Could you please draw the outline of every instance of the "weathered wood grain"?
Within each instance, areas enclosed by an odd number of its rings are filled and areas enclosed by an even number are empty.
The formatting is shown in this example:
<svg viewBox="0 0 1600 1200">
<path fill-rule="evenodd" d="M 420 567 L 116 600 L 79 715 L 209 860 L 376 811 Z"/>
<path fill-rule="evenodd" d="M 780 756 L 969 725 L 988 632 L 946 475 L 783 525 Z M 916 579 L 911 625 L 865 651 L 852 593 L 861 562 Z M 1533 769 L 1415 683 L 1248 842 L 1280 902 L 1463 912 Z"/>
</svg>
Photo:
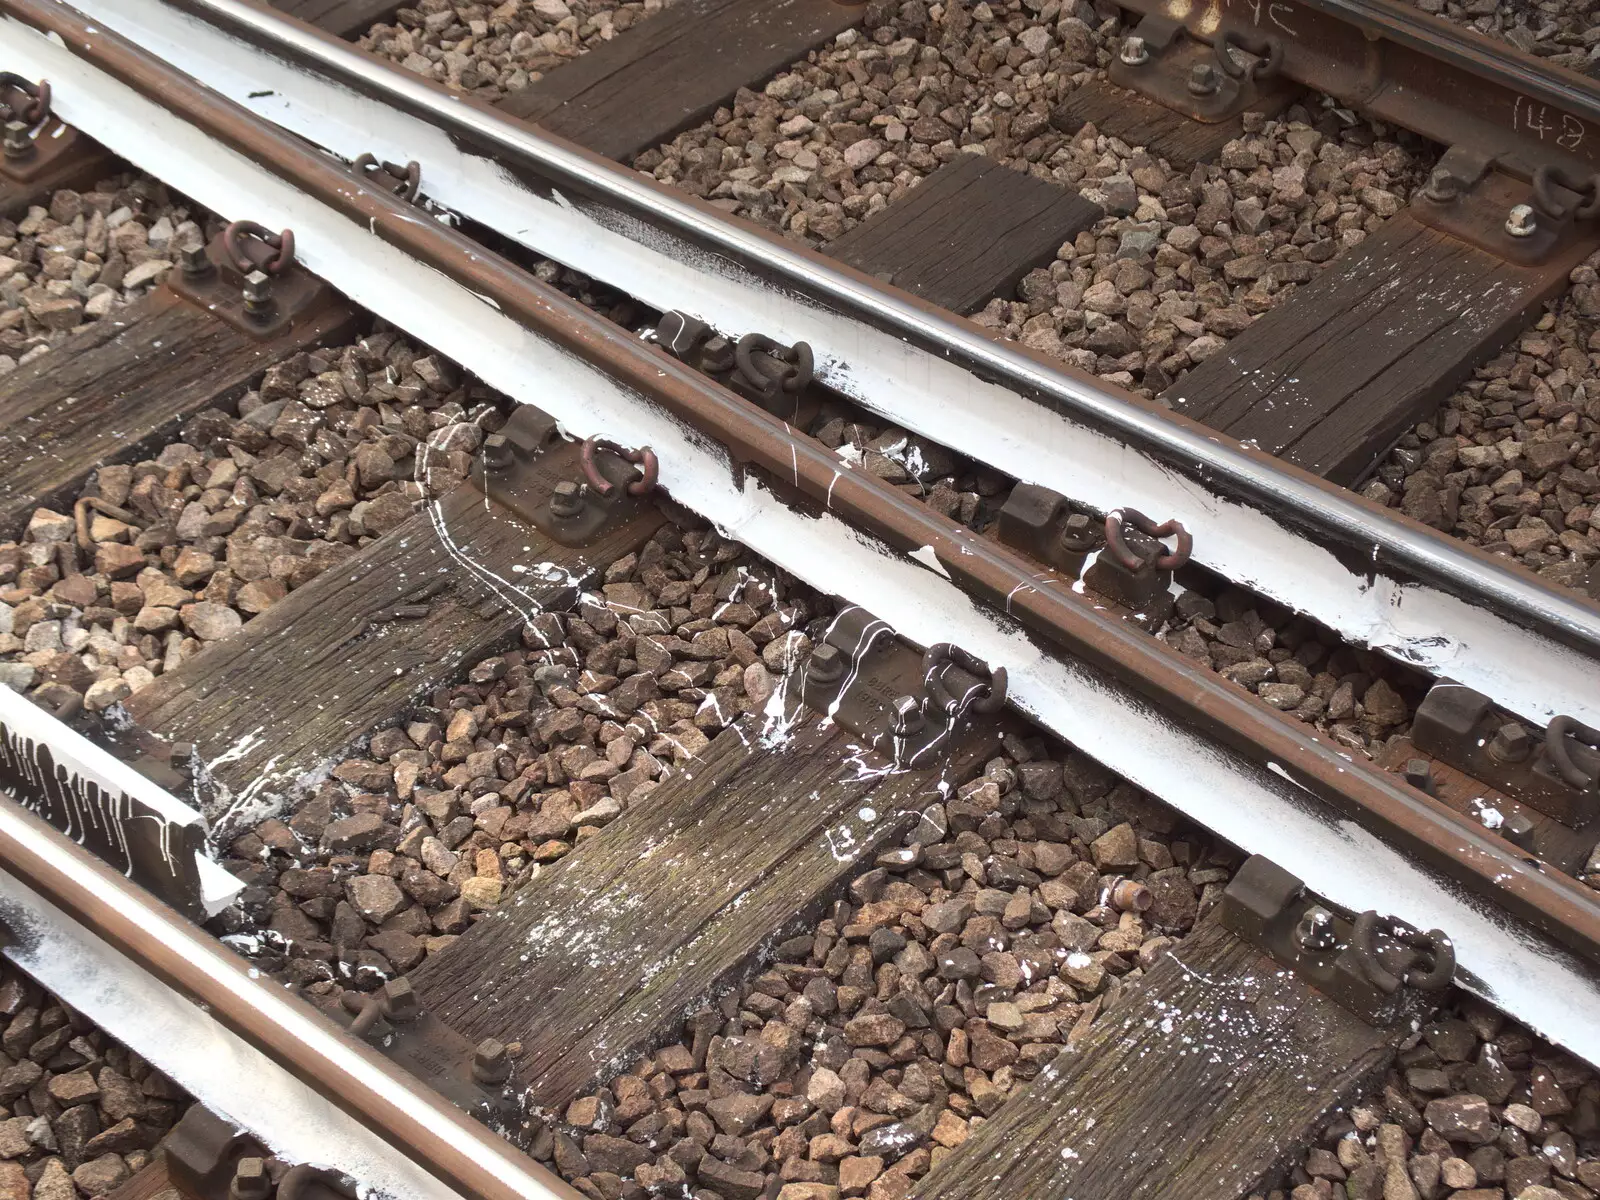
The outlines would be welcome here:
<svg viewBox="0 0 1600 1200">
<path fill-rule="evenodd" d="M 1075 193 L 1009 168 L 986 156 L 964 154 L 935 171 L 905 196 L 828 245 L 825 253 L 933 303 L 959 313 L 970 312 L 995 295 L 1008 295 L 1026 272 L 1054 258 L 1060 246 L 1100 219 L 1103 210 Z"/>
<path fill-rule="evenodd" d="M 1117 1007 L 1024 1087 L 913 1189 L 913 1200 L 1014 1200 L 1021 1197 L 1069 1197 L 1076 1200 L 1229 1200 L 1257 1189 L 1313 1138 L 1329 1110 L 1350 1098 L 1384 1069 L 1393 1051 L 1385 1038 L 1224 930 L 1213 915 L 1151 970 Z"/>
<path fill-rule="evenodd" d="M 1213 124 L 1198 122 L 1123 88 L 1097 78 L 1075 89 L 1051 112 L 1051 124 L 1063 133 L 1077 134 L 1086 123 L 1092 123 L 1099 133 L 1117 138 L 1133 147 L 1144 147 L 1177 170 L 1186 172 L 1198 163 L 1212 161 L 1227 143 L 1244 135 L 1242 116 Z M 1269 114 L 1283 109 L 1287 99 L 1275 93 L 1263 107 Z"/>
<path fill-rule="evenodd" d="M 425 1005 L 465 1036 L 523 1042 L 516 1078 L 535 1105 L 563 1105 L 680 1029 L 678 1022 L 698 1004 L 757 966 L 761 953 L 808 920 L 876 853 L 899 840 L 915 814 L 939 797 L 937 769 L 889 772 L 855 745 L 849 734 L 808 717 L 789 741 L 768 750 L 751 718 L 719 735 L 704 752 L 598 836 L 586 841 L 411 977 Z M 947 769 L 958 778 L 976 768 L 995 744 L 987 733 L 971 735 Z"/>
<path fill-rule="evenodd" d="M 328 569 L 250 622 L 233 638 L 215 643 L 127 701 L 127 709 L 139 726 L 164 737 L 195 743 L 216 781 L 235 796 L 288 795 L 300 780 L 353 741 L 401 715 L 418 697 L 453 680 L 472 663 L 511 641 L 533 613 L 569 604 L 590 574 L 643 543 L 664 519 L 653 508 L 580 551 L 553 543 L 466 485 L 447 494 L 343 564 Z M 402 604 L 439 580 L 447 588 L 427 598 L 428 614 L 420 619 L 382 620 L 383 611 Z"/>
<path fill-rule="evenodd" d="M 549 74 L 501 102 L 501 110 L 620 162 L 706 119 L 742 86 L 755 87 L 817 46 L 860 22 L 866 7 L 829 0 L 682 0 L 585 54 L 551 70 Z"/>
<path fill-rule="evenodd" d="M 269 341 L 256 341 L 162 288 L 86 327 L 61 346 L 0 380 L 0 536 L 15 536 L 36 506 L 56 503 L 96 466 L 132 459 L 172 436 L 184 419 L 206 407 L 231 405 L 257 374 L 284 357 L 325 341 L 352 326 L 353 314 L 341 304 Z"/>
<path fill-rule="evenodd" d="M 304 21 L 338 37 L 352 39 L 366 32 L 371 26 L 392 16 L 403 4 L 403 0 L 266 0 L 273 8 Z"/>
<path fill-rule="evenodd" d="M 1182 377 L 1163 394 L 1174 410 L 1334 481 L 1347 484 L 1360 480 L 1410 427 L 1428 416 L 1477 365 L 1508 342 L 1540 306 L 1564 287 L 1573 262 L 1565 255 L 1538 269 L 1515 266 L 1426 227 L 1402 212 L 1229 342 L 1228 346 Z"/>
</svg>

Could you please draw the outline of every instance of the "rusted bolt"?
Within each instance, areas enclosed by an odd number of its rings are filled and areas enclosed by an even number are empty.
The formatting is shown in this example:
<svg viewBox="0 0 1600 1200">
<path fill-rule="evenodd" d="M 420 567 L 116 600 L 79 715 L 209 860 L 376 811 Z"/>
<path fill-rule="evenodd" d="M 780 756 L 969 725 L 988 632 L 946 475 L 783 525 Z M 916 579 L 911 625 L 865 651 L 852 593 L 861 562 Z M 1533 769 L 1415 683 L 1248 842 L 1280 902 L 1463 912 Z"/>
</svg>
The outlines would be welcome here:
<svg viewBox="0 0 1600 1200">
<path fill-rule="evenodd" d="M 1519 722 L 1511 721 L 1498 727 L 1487 745 L 1488 754 L 1498 762 L 1505 763 L 1519 763 L 1525 761 L 1534 749 L 1532 739 L 1527 730 Z"/>
<path fill-rule="evenodd" d="M 204 246 L 190 246 L 180 249 L 179 262 L 184 277 L 195 278 L 208 274 L 212 268 L 212 263 Z"/>
<path fill-rule="evenodd" d="M 254 270 L 245 276 L 242 294 L 246 313 L 252 316 L 261 317 L 266 315 L 271 307 L 272 301 L 270 277 L 264 271 Z"/>
<path fill-rule="evenodd" d="M 1403 776 L 1409 785 L 1422 791 L 1432 794 L 1435 787 L 1430 764 L 1427 759 L 1417 758 L 1408 759 L 1404 767 Z"/>
<path fill-rule="evenodd" d="M 1188 92 L 1198 97 L 1210 96 L 1218 91 L 1220 84 L 1219 74 L 1215 67 L 1207 62 L 1193 66 L 1187 84 Z"/>
<path fill-rule="evenodd" d="M 1499 831 L 1504 838 L 1522 849 L 1531 850 L 1534 839 L 1535 827 L 1533 821 L 1523 812 L 1514 812 L 1504 817 Z"/>
<path fill-rule="evenodd" d="M 1149 61 L 1150 55 L 1145 40 L 1141 37 L 1131 35 L 1124 39 L 1119 54 L 1120 61 L 1125 65 L 1134 66 L 1143 65 Z"/>
<path fill-rule="evenodd" d="M 15 161 L 28 158 L 34 151 L 34 144 L 29 134 L 29 125 L 19 120 L 12 120 L 5 124 L 3 147 L 5 159 Z"/>
<path fill-rule="evenodd" d="M 264 1200 L 272 1194 L 273 1185 L 264 1160 L 258 1157 L 246 1157 L 239 1160 L 229 1187 L 229 1200 Z"/>
<path fill-rule="evenodd" d="M 1305 912 L 1297 926 L 1294 935 L 1295 943 L 1305 950 L 1323 952 L 1336 948 L 1337 938 L 1332 913 L 1319 906 L 1314 906 Z"/>
<path fill-rule="evenodd" d="M 1525 204 L 1517 204 L 1510 209 L 1505 226 L 1506 232 L 1513 237 L 1522 238 L 1532 236 L 1538 229 L 1537 217 L 1533 208 Z"/>
<path fill-rule="evenodd" d="M 568 518 L 578 515 L 584 507 L 585 491 L 582 485 L 570 480 L 564 480 L 555 484 L 550 501 L 550 507 L 553 514 L 559 517 Z"/>
<path fill-rule="evenodd" d="M 511 465 L 513 454 L 512 445 L 507 437 L 500 433 L 492 433 L 485 438 L 482 449 L 483 460 L 486 468 L 497 471 L 503 470 Z"/>
<path fill-rule="evenodd" d="M 845 655 L 836 647 L 829 643 L 824 642 L 813 650 L 808 661 L 806 670 L 808 678 L 820 683 L 830 683 L 838 681 L 843 676 L 846 665 Z"/>
<path fill-rule="evenodd" d="M 1460 180 L 1445 166 L 1436 166 L 1431 173 L 1423 192 L 1425 198 L 1438 203 L 1446 203 L 1458 199 L 1462 190 Z"/>
<path fill-rule="evenodd" d="M 890 706 L 890 719 L 892 732 L 898 736 L 906 736 L 917 733 L 924 727 L 925 719 L 920 702 L 915 697 L 908 695 L 901 695 L 894 698 Z"/>
<path fill-rule="evenodd" d="M 474 1079 L 481 1084 L 488 1085 L 499 1084 L 509 1077 L 511 1068 L 510 1058 L 505 1045 L 495 1038 L 484 1038 L 475 1049 L 472 1070 Z"/>
<path fill-rule="evenodd" d="M 1089 516 L 1083 513 L 1072 513 L 1063 524 L 1058 539 L 1063 549 L 1074 552 L 1086 550 L 1093 545 L 1096 531 L 1093 522 Z"/>
<path fill-rule="evenodd" d="M 402 976 L 386 982 L 383 988 L 383 1002 L 384 1014 L 391 1022 L 404 1023 L 417 1019 L 421 1012 L 420 1003 L 408 979 Z"/>
<path fill-rule="evenodd" d="M 1111 881 L 1107 889 L 1110 906 L 1120 912 L 1130 912 L 1141 913 L 1149 909 L 1154 901 L 1150 889 L 1143 883 L 1132 878 L 1120 877 Z"/>
</svg>

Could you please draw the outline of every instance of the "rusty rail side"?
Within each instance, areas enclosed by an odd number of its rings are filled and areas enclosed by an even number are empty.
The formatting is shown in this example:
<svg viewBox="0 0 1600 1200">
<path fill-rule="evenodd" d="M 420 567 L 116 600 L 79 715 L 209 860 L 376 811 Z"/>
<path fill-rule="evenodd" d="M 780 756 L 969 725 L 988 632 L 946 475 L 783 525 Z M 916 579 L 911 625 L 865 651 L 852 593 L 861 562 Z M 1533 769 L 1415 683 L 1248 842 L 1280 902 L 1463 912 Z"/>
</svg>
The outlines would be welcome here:
<svg viewBox="0 0 1600 1200">
<path fill-rule="evenodd" d="M 1197 39 L 1213 44 L 1227 30 L 1249 39 L 1268 38 L 1282 46 L 1282 73 L 1298 82 L 1446 146 L 1466 143 L 1494 156 L 1502 169 L 1526 181 L 1541 162 L 1553 163 L 1580 177 L 1600 171 L 1600 82 L 1472 34 L 1395 0 L 1118 0 L 1122 7 L 1137 14 L 1176 20 Z"/>
<path fill-rule="evenodd" d="M 736 460 L 759 468 L 905 554 L 930 546 L 955 583 L 989 605 L 1264 771 L 1283 772 L 1331 808 L 1586 959 L 1600 963 L 1600 898 L 1569 877 L 1548 873 L 1445 806 L 1369 764 L 1353 762 L 1294 722 L 1138 630 L 1098 613 L 1059 578 L 1041 582 L 1037 565 L 975 534 L 861 471 L 838 471 L 837 458 L 816 442 L 538 281 L 507 261 L 437 222 L 417 220 L 415 211 L 319 154 L 117 38 L 86 26 L 80 15 L 42 0 L 0 0 L 0 10 L 62 40 L 69 50 L 234 149 L 289 180 L 311 197 L 493 302 L 519 323 L 728 447 Z"/>
<path fill-rule="evenodd" d="M 581 1195 L 502 1138 L 363 1043 L 340 1030 L 298 996 L 260 975 L 251 965 L 43 821 L 0 793 L 0 863 L 11 874 L 75 919 L 108 946 L 141 965 L 164 984 L 206 1009 L 216 1020 L 446 1184 L 475 1200 L 581 1200 Z M 20 939 L 31 935 L 24 926 L 12 931 Z"/>
</svg>

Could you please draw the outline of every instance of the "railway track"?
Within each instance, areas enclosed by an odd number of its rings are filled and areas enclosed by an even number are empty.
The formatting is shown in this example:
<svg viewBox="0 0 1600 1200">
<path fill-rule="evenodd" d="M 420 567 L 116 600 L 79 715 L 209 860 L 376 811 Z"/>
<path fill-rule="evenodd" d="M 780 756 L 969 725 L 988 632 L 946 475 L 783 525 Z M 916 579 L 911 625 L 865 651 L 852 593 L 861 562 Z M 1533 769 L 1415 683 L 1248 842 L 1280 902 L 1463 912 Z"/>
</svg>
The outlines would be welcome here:
<svg viewBox="0 0 1600 1200">
<path fill-rule="evenodd" d="M 333 1170 L 277 1190 L 365 1185 L 398 1194 L 927 1198 L 1027 1194 L 1520 1196 L 1591 1195 L 1597 950 L 1595 606 L 1581 590 L 1593 445 L 1575 359 L 1527 413 L 1503 396 L 1532 385 L 1543 302 L 1594 275 L 1585 138 L 1548 147 L 1547 130 L 1593 119 L 1594 86 L 1386 6 L 1278 5 L 1276 42 L 1230 18 L 1241 58 L 1150 13 L 1106 43 L 1114 80 L 1152 92 L 1188 78 L 1198 123 L 1085 76 L 1051 119 L 1065 142 L 1088 121 L 1193 173 L 1117 231 L 1117 179 L 1075 194 L 956 147 L 905 197 L 872 191 L 823 257 L 621 168 L 793 60 L 864 25 L 887 52 L 859 85 L 891 92 L 931 59 L 889 36 L 888 14 L 823 3 L 763 17 L 702 4 L 648 18 L 491 109 L 407 76 L 313 28 L 231 0 L 64 7 L 6 0 L 0 32 L 16 121 L 5 194 L 19 265 L 14 369 L 4 378 L 7 661 L 6 782 L 30 809 L 0 810 L 10 959 L 202 1103 L 154 1162 L 64 1150 L 54 1160 L 87 1193 L 258 1188 L 261 1156 Z M 1126 348 L 1173 209 L 1271 225 L 1270 204 L 1218 208 L 1206 162 L 1239 175 L 1259 113 L 1309 112 L 1296 87 L 1355 103 L 1344 35 L 1383 48 L 1364 109 L 1452 147 L 1371 168 L 1429 179 L 1414 208 L 1317 219 L 1334 260 L 1216 251 L 1183 284 L 1238 283 L 1241 327 L 1180 317 L 1219 345 L 1150 359 Z M 1474 393 L 1448 463 L 1414 427 L 1510 341 L 1521 353 Z M 1015 28 L 1017 96 L 1088 25 L 1065 17 L 1052 50 Z M 1031 320 L 1072 299 L 1082 327 L 1002 340 L 1017 282 Z M 304 14 L 349 37 L 393 12 L 347 4 Z M 682 72 L 707 28 L 732 39 L 716 70 Z M 1450 503 L 1514 519 L 1444 533 Z M 76 1110 L 23 1084 L 24 1118 Z M 712 122 L 776 117 L 748 99 Z M 485 39 L 491 18 L 434 11 Z M 174 190 L 117 178 L 120 157 Z M 1394 475 L 1408 453 L 1447 479 Z"/>
</svg>

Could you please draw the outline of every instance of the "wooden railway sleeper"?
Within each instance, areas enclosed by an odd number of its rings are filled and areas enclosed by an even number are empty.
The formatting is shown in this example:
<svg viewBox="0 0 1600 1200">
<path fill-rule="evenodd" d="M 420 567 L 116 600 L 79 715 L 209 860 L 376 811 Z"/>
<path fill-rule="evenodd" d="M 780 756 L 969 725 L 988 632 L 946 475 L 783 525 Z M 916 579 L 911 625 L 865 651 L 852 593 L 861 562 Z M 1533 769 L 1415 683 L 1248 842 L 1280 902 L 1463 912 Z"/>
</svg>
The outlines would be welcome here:
<svg viewBox="0 0 1600 1200">
<path fill-rule="evenodd" d="M 1335 1002 L 1378 1029 L 1421 1020 L 1435 1005 L 1454 977 L 1455 957 L 1452 941 L 1440 930 L 1418 931 L 1393 918 L 1382 917 L 1375 911 L 1354 914 L 1307 892 L 1301 881 L 1262 855 L 1248 859 L 1225 889 L 1219 915 L 1224 925 Z"/>
</svg>

